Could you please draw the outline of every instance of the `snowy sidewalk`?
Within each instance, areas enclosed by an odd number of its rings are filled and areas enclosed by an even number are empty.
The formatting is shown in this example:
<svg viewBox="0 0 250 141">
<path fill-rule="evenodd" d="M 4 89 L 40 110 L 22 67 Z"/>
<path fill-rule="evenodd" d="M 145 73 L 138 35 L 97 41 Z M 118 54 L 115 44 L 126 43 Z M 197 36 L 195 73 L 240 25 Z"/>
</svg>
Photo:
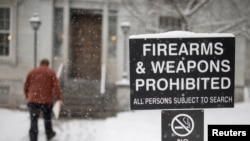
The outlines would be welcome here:
<svg viewBox="0 0 250 141">
<path fill-rule="evenodd" d="M 119 113 L 116 117 L 112 117 L 104 120 L 63 120 L 53 121 L 54 127 L 57 132 L 57 135 L 54 141 L 118 141 L 129 141 L 127 140 L 136 141 L 161 141 L 161 110 L 143 110 L 139 111 L 131 111 Z M 28 141 L 29 119 L 29 114 L 30 113 L 16 110 L 0 109 L 0 141 Z M 250 102 L 244 102 L 235 104 L 235 108 L 204 109 L 204 141 L 207 141 L 207 124 L 250 124 Z M 43 120 L 39 120 L 39 141 L 45 141 L 45 136 L 44 131 Z"/>
</svg>

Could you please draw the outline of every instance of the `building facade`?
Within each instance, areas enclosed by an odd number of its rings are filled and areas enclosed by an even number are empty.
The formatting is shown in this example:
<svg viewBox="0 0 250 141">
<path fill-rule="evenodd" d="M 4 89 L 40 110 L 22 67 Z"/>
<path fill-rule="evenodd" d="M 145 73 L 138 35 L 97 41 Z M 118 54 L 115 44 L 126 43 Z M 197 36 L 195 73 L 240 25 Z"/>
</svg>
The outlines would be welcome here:
<svg viewBox="0 0 250 141">
<path fill-rule="evenodd" d="M 41 58 L 48 58 L 51 62 L 51 67 L 60 74 L 60 79 L 62 83 L 63 93 L 67 101 L 66 104 L 65 115 L 72 114 L 74 108 L 66 105 L 75 105 L 75 107 L 87 107 L 80 112 L 79 116 L 87 111 L 91 114 L 94 110 L 93 105 L 103 107 L 109 107 L 99 112 L 115 109 L 114 111 L 129 110 L 129 81 L 128 49 L 127 39 L 129 35 L 149 33 L 156 33 L 174 30 L 187 30 L 195 32 L 228 32 L 236 34 L 236 77 L 235 88 L 236 101 L 242 101 L 243 97 L 244 89 L 248 84 L 250 78 L 249 57 L 248 45 L 249 41 L 249 17 L 246 16 L 250 13 L 250 2 L 246 0 L 238 2 L 229 0 L 216 1 L 210 0 L 196 1 L 198 0 L 185 1 L 159 0 L 155 1 L 151 0 L 140 0 L 136 1 L 130 0 L 7 0 L 0 0 L 0 99 L 0 106 L 6 106 L 17 107 L 26 103 L 25 102 L 22 89 L 24 80 L 28 71 L 34 67 L 34 61 L 36 56 L 38 65 Z M 30 24 L 30 19 L 36 12 L 41 21 L 41 24 L 37 32 L 37 51 L 35 56 L 34 49 L 35 40 L 34 31 Z M 126 25 L 130 29 L 126 32 L 120 27 L 126 23 L 130 23 Z M 80 105 L 80 103 L 88 103 L 85 105 Z M 91 98 L 93 102 L 89 103 Z"/>
</svg>

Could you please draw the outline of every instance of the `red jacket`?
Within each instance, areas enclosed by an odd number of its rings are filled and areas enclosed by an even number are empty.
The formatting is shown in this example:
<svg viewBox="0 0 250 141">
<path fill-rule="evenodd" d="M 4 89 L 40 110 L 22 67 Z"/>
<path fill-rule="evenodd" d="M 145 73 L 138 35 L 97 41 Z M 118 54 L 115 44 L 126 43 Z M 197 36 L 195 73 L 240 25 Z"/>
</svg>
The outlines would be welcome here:
<svg viewBox="0 0 250 141">
<path fill-rule="evenodd" d="M 53 91 L 57 97 L 58 100 L 62 100 L 62 97 L 59 82 L 54 71 L 50 69 L 46 66 L 44 65 L 40 65 L 38 68 L 34 69 L 28 73 L 24 86 L 24 93 L 26 98 L 28 102 L 40 103 L 45 104 L 49 104 L 53 102 Z"/>
</svg>

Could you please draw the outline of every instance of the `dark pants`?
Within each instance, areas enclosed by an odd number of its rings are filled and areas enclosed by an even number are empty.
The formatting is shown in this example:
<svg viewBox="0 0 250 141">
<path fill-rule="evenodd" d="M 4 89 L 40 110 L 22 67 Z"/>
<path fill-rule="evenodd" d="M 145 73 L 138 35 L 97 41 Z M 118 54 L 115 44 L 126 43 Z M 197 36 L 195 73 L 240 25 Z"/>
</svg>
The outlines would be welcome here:
<svg viewBox="0 0 250 141">
<path fill-rule="evenodd" d="M 37 141 L 38 139 L 38 119 L 41 111 L 43 114 L 44 122 L 46 135 L 47 137 L 51 135 L 53 131 L 52 126 L 52 120 L 51 122 L 52 114 L 52 104 L 44 104 L 32 103 L 28 103 L 28 105 L 30 112 L 30 117 L 31 123 L 29 133 L 30 141 Z"/>
</svg>

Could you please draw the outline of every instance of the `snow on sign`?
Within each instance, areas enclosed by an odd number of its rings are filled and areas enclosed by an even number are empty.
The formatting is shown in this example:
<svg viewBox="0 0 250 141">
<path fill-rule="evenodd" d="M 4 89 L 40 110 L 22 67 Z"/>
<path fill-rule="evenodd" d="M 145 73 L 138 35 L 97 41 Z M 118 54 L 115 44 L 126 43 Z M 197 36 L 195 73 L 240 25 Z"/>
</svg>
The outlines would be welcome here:
<svg viewBox="0 0 250 141">
<path fill-rule="evenodd" d="M 213 108 L 234 107 L 234 84 L 235 62 L 235 35 L 228 33 L 213 34 L 203 33 L 197 33 L 176 31 L 159 34 L 133 35 L 129 37 L 130 71 L 130 101 L 132 110 L 141 109 L 172 109 L 195 108 Z"/>
</svg>

